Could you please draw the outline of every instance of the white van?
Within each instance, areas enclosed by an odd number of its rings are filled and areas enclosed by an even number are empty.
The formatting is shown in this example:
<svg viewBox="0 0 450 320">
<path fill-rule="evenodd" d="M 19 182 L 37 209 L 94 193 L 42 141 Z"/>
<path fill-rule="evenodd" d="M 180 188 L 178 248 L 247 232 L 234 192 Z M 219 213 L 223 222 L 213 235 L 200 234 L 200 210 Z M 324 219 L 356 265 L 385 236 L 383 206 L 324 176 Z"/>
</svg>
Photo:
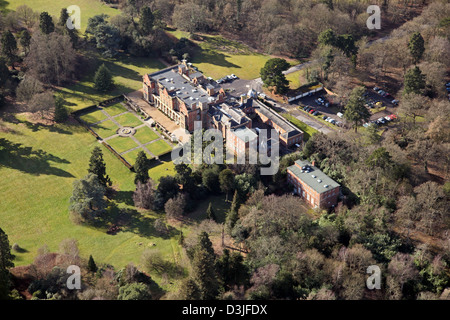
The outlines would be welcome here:
<svg viewBox="0 0 450 320">
<path fill-rule="evenodd" d="M 339 112 L 337 114 L 338 117 L 342 118 L 343 117 L 343 113 Z"/>
</svg>

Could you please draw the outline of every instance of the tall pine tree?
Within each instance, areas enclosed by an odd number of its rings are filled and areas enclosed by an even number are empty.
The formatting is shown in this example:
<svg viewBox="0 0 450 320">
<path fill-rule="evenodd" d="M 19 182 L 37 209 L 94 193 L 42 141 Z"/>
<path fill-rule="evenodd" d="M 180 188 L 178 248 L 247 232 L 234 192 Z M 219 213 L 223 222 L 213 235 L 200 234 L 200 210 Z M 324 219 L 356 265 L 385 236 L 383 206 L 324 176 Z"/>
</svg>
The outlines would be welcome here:
<svg viewBox="0 0 450 320">
<path fill-rule="evenodd" d="M 135 175 L 135 179 L 134 181 L 136 185 L 139 181 L 143 184 L 144 184 L 148 181 L 149 177 L 148 170 L 148 159 L 145 152 L 141 150 L 138 154 L 136 161 L 134 165 Z"/>
<path fill-rule="evenodd" d="M 7 61 L 8 65 L 13 66 L 14 62 L 16 62 L 18 58 L 16 54 L 17 52 L 17 42 L 13 34 L 8 30 L 6 30 L 3 34 L 1 38 L 1 53 L 6 59 L 6 63 Z"/>
<path fill-rule="evenodd" d="M 68 118 L 68 114 L 67 110 L 64 105 L 64 100 L 62 97 L 58 96 L 55 99 L 55 106 L 54 121 L 59 122 L 63 122 Z"/>
<path fill-rule="evenodd" d="M 42 12 L 40 15 L 40 22 L 39 26 L 42 33 L 47 34 L 54 32 L 55 28 L 55 26 L 52 17 L 47 13 L 49 12 Z"/>
<path fill-rule="evenodd" d="M 425 77 L 419 67 L 415 66 L 415 67 L 408 70 L 405 75 L 404 80 L 404 94 L 414 93 L 417 94 L 423 94 L 426 84 Z"/>
<path fill-rule="evenodd" d="M 89 256 L 88 265 L 88 270 L 93 273 L 97 271 L 97 269 L 98 269 L 96 264 L 92 256 L 92 255 Z"/>
<path fill-rule="evenodd" d="M 146 6 L 141 9 L 141 10 L 139 22 L 140 32 L 141 30 L 142 35 L 146 36 L 150 34 L 153 28 L 154 22 L 154 17 L 152 12 L 150 8 Z"/>
<path fill-rule="evenodd" d="M 217 221 L 217 219 L 213 208 L 211 202 L 210 202 L 206 212 L 207 218 L 212 220 Z"/>
<path fill-rule="evenodd" d="M 106 64 L 102 64 L 99 68 L 95 74 L 94 79 L 94 88 L 99 91 L 106 92 L 110 90 L 114 87 L 114 83 L 111 72 L 109 70 L 105 65 Z"/>
<path fill-rule="evenodd" d="M 424 40 L 422 36 L 419 32 L 415 32 L 411 37 L 411 38 L 408 44 L 408 47 L 413 58 L 414 64 L 417 64 L 421 59 L 425 51 L 425 45 Z"/>
<path fill-rule="evenodd" d="M 89 164 L 88 172 L 97 175 L 99 183 L 105 187 L 110 186 L 112 184 L 110 179 L 108 175 L 106 173 L 106 164 L 103 158 L 103 154 L 101 149 L 99 148 L 101 147 L 96 146 L 93 150 L 91 156 Z"/>
</svg>

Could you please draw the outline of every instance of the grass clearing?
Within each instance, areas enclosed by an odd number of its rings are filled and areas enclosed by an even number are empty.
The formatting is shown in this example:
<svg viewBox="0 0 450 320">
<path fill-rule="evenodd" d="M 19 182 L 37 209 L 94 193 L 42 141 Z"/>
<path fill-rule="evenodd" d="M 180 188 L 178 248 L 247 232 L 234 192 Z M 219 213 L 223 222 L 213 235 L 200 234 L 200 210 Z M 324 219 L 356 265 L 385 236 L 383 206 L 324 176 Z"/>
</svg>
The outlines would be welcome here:
<svg viewBox="0 0 450 320">
<path fill-rule="evenodd" d="M 156 141 L 151 143 L 147 145 L 146 146 L 146 147 L 150 152 L 156 156 L 158 156 L 166 153 L 173 149 L 172 148 L 168 143 L 163 140 L 158 140 Z"/>
<path fill-rule="evenodd" d="M 39 13 L 46 11 L 57 19 L 53 21 L 58 21 L 60 14 L 62 8 L 66 8 L 72 5 L 76 5 L 80 7 L 81 13 L 81 30 L 84 34 L 88 21 L 88 19 L 92 17 L 103 13 L 108 15 L 111 17 L 120 14 L 120 10 L 112 8 L 108 6 L 99 0 L 54 0 L 50 1 L 46 0 L 8 0 L 9 4 L 6 8 L 13 10 L 22 5 L 27 5 L 35 11 Z"/>
<path fill-rule="evenodd" d="M 119 153 L 121 153 L 136 147 L 138 146 L 134 140 L 129 137 L 119 137 L 121 136 L 110 139 L 106 142 Z"/>
<path fill-rule="evenodd" d="M 314 134 L 318 132 L 317 130 L 307 125 L 298 119 L 291 115 L 286 113 L 283 113 L 282 116 L 289 121 L 294 125 L 304 132 L 304 140 L 309 140 L 310 137 Z"/>
<path fill-rule="evenodd" d="M 112 120 L 107 120 L 95 125 L 91 125 L 91 129 L 93 129 L 102 139 L 107 138 L 117 133 L 118 127 Z"/>
<path fill-rule="evenodd" d="M 111 116 L 115 116 L 128 111 L 126 107 L 121 103 L 116 103 L 116 104 L 102 108 Z"/>
<path fill-rule="evenodd" d="M 204 41 L 194 41 L 198 46 L 194 53 L 193 57 L 191 61 L 205 76 L 209 76 L 214 79 L 218 79 L 230 74 L 234 74 L 243 79 L 250 80 L 260 77 L 260 70 L 271 56 L 257 53 L 247 46 L 237 41 L 227 39 L 221 36 L 205 35 L 201 35 Z M 176 30 L 167 32 L 178 38 L 184 37 L 189 38 L 189 33 Z M 288 62 L 294 65 L 299 63 L 298 61 L 289 59 Z"/>
<path fill-rule="evenodd" d="M 114 59 L 107 59 L 96 53 L 90 53 L 97 55 L 98 64 L 92 67 L 90 72 L 84 76 L 81 80 L 65 88 L 59 88 L 59 92 L 66 101 L 69 108 L 72 112 L 92 105 L 96 105 L 103 101 L 120 95 L 138 90 L 142 87 L 142 75 L 145 73 L 150 73 L 161 69 L 165 67 L 159 60 L 150 58 L 125 57 Z M 103 62 L 110 71 L 111 71 L 115 85 L 114 89 L 107 93 L 102 93 L 94 89 L 94 85 L 93 81 L 96 70 Z"/>
<path fill-rule="evenodd" d="M 289 81 L 289 85 L 290 89 L 294 90 L 307 83 L 307 81 L 305 77 L 304 76 L 304 70 L 299 70 L 297 71 L 296 71 L 286 75 L 286 79 Z"/>
<path fill-rule="evenodd" d="M 135 132 L 134 136 L 137 140 L 143 144 L 159 138 L 158 134 L 156 133 L 151 129 L 147 126 L 144 126 L 144 127 L 137 129 L 136 134 Z"/>
<path fill-rule="evenodd" d="M 138 153 L 141 151 L 144 151 L 140 148 L 135 150 L 134 150 L 121 155 L 124 159 L 128 161 L 129 164 L 134 165 L 135 162 L 137 158 Z M 147 156 L 148 158 L 148 153 Z"/>
<path fill-rule="evenodd" d="M 143 124 L 143 122 L 138 119 L 137 116 L 132 113 L 127 113 L 120 116 L 114 118 L 114 120 L 124 127 L 135 127 Z"/>
<path fill-rule="evenodd" d="M 167 161 L 157 162 L 155 161 L 151 163 L 149 171 L 149 176 L 154 180 L 152 181 L 158 182 L 161 177 L 171 175 L 171 176 L 175 175 L 176 171 L 175 170 L 175 166 L 172 161 Z"/>
<path fill-rule="evenodd" d="M 97 111 L 93 111 L 80 116 L 80 120 L 81 119 L 89 124 L 93 124 L 100 121 L 107 119 L 107 116 L 99 109 L 95 110 Z"/>
<path fill-rule="evenodd" d="M 114 235 L 108 235 L 104 229 L 72 224 L 69 218 L 68 207 L 74 180 L 86 176 L 91 150 L 99 145 L 103 152 L 107 173 L 110 177 L 117 192 L 115 203 L 121 208 L 129 207 L 132 202 L 131 195 L 135 188 L 134 181 L 134 174 L 129 170 L 105 147 L 98 143 L 96 139 L 81 126 L 75 123 L 65 124 L 55 124 L 54 126 L 32 125 L 24 119 L 16 123 L 3 122 L 6 130 L 0 132 L 0 173 L 3 179 L 0 189 L 0 227 L 7 233 L 11 244 L 18 243 L 26 251 L 16 254 L 14 262 L 16 266 L 31 264 L 41 246 L 47 245 L 50 251 L 59 252 L 59 242 L 65 239 L 72 238 L 77 240 L 81 256 L 86 258 L 91 254 L 98 264 L 107 263 L 121 269 L 131 262 L 142 269 L 141 258 L 143 251 L 150 248 L 157 248 L 166 260 L 173 263 L 183 262 L 184 253 L 173 235 L 162 236 L 153 232 L 153 221 L 161 216 L 153 212 L 141 212 L 134 219 L 133 224 Z M 161 176 L 175 174 L 173 162 L 165 162 L 160 165 L 153 165 L 149 172 L 150 176 L 157 182 Z M 163 280 L 160 276 L 152 274 L 152 278 L 165 290 L 173 290 L 178 284 L 178 279 Z"/>
</svg>

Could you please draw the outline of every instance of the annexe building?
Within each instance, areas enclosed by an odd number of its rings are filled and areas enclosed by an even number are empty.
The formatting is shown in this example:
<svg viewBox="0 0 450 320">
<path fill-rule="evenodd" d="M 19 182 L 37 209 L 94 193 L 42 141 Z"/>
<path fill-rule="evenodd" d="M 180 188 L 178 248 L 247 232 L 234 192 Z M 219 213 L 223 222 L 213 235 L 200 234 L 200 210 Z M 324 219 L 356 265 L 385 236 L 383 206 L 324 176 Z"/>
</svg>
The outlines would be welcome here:
<svg viewBox="0 0 450 320">
<path fill-rule="evenodd" d="M 304 199 L 308 204 L 314 207 L 327 208 L 337 205 L 340 192 L 340 185 L 316 167 L 308 161 L 304 160 L 297 160 L 294 165 L 287 168 L 287 172 L 288 182 L 294 186 L 294 192 Z"/>
</svg>

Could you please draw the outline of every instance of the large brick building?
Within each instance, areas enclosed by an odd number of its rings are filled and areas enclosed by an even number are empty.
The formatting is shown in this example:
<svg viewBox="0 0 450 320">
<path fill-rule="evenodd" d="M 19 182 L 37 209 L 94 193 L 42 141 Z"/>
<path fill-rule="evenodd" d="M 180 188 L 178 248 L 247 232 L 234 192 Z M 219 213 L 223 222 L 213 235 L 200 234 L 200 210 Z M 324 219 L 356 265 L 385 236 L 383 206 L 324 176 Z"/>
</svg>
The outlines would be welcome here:
<svg viewBox="0 0 450 320">
<path fill-rule="evenodd" d="M 195 121 L 201 121 L 204 129 L 214 128 L 220 130 L 226 142 L 227 149 L 236 154 L 247 152 L 251 141 L 258 137 L 259 129 L 272 128 L 278 132 L 281 144 L 287 147 L 301 143 L 303 138 L 303 132 L 294 126 L 268 107 L 250 95 L 248 99 L 242 97 L 239 105 L 232 106 L 226 103 L 226 94 L 223 88 L 205 78 L 203 74 L 197 71 L 184 61 L 180 64 L 143 76 L 143 99 L 160 110 L 182 128 L 193 133 Z M 253 123 L 250 117 L 255 116 L 260 121 L 258 125 Z M 267 142 L 267 147 L 270 151 L 271 140 Z M 262 124 L 265 128 L 258 128 Z"/>
<path fill-rule="evenodd" d="M 314 207 L 329 208 L 337 204 L 340 191 L 340 185 L 308 161 L 297 160 L 294 165 L 287 168 L 287 172 L 288 182 L 294 186 L 294 192 L 300 196 L 310 205 Z"/>
</svg>

